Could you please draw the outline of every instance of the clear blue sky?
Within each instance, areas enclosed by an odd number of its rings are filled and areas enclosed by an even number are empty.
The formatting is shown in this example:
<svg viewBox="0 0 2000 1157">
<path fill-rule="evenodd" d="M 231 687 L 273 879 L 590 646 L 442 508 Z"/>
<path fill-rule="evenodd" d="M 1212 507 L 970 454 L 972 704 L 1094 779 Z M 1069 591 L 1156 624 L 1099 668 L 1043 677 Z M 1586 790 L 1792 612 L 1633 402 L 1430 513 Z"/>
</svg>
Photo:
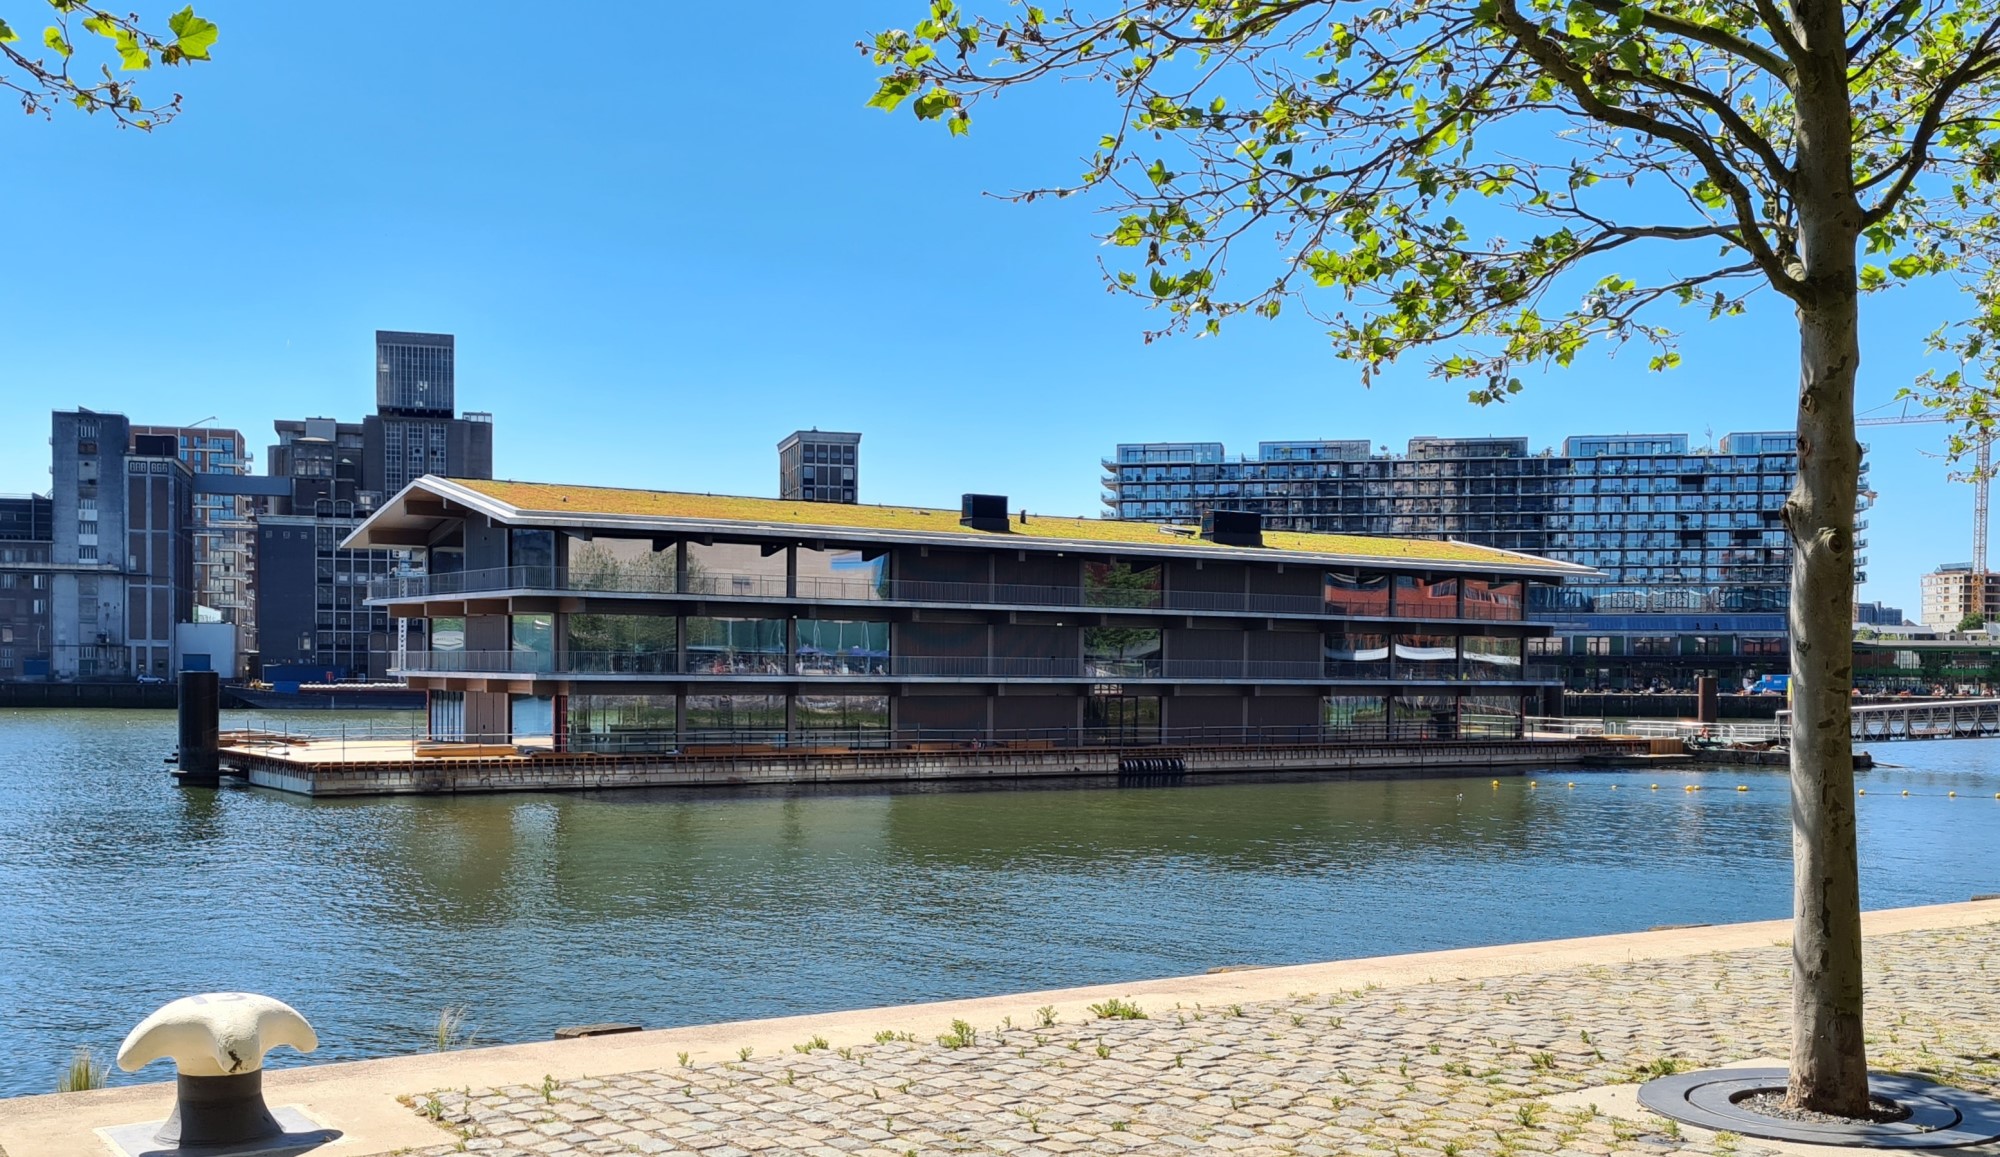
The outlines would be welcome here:
<svg viewBox="0 0 2000 1157">
<path fill-rule="evenodd" d="M 1526 434 L 1539 448 L 1571 433 L 1789 428 L 1797 348 L 1788 308 L 1766 296 L 1749 319 L 1690 328 L 1680 371 L 1649 375 L 1638 349 L 1537 377 L 1516 403 L 1481 411 L 1413 364 L 1366 391 L 1304 319 L 1236 324 L 1218 340 L 1141 343 L 1150 314 L 1103 291 L 1087 205 L 1011 205 L 981 194 L 1071 178 L 1103 127 L 1093 97 L 1072 88 L 988 107 L 964 140 L 865 107 L 873 69 L 852 47 L 866 30 L 917 20 L 922 0 L 766 3 L 742 27 L 675 32 L 662 7 L 586 21 L 545 5 L 363 2 L 341 7 L 212 0 L 197 7 L 222 25 L 215 63 L 144 78 L 188 97 L 182 119 L 150 137 L 71 114 L 46 123 L 0 107 L 0 213 L 9 265 L 0 299 L 0 492 L 47 491 L 47 411 L 81 405 L 168 425 L 216 415 L 263 452 L 273 418 L 327 415 L 356 420 L 372 407 L 371 331 L 383 327 L 456 333 L 460 407 L 494 411 L 500 476 L 773 495 L 778 438 L 804 425 L 864 431 L 864 500 L 949 505 L 964 490 L 1002 492 L 1033 511 L 1098 514 L 1100 459 L 1122 440 L 1218 440 L 1246 452 L 1260 439 L 1364 437 L 1397 446 L 1417 434 Z M 1916 610 L 1918 574 L 1969 554 L 1970 489 L 1944 481 L 1938 426 L 1868 430 L 1875 490 L 1867 596 Z M 1939 293 L 1869 300 L 1862 405 L 1884 402 L 1920 368 L 1919 338 L 1956 303 Z M 39 19 L 41 0 L 0 0 L 0 16 Z"/>
</svg>

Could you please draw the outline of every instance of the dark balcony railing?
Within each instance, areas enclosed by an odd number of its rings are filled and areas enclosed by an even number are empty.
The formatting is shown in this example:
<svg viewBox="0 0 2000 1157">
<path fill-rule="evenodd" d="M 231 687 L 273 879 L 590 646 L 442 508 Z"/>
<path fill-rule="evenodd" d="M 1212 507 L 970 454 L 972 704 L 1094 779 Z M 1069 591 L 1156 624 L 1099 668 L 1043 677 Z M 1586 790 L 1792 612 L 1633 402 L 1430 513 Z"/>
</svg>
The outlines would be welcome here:
<svg viewBox="0 0 2000 1157">
<path fill-rule="evenodd" d="M 1327 595 L 1185 590 L 1152 590 L 1090 585 L 1046 585 L 800 576 L 788 580 L 784 575 L 700 573 L 678 578 L 672 573 L 568 570 L 545 566 L 524 566 L 372 580 L 367 596 L 374 602 L 408 598 L 452 598 L 509 592 L 639 595 L 684 595 L 697 597 L 848 602 L 950 603 L 960 605 L 1250 614 L 1321 615 L 1431 619 L 1520 620 L 1523 609 L 1517 604 L 1466 600 L 1462 615 L 1458 598 L 1400 598 L 1392 608 L 1386 597 L 1337 592 Z"/>
<path fill-rule="evenodd" d="M 831 656 L 763 654 L 714 655 L 697 653 L 688 655 L 685 674 L 693 678 L 788 677 L 812 678 L 1051 679 L 1102 682 L 1154 681 L 1313 682 L 1332 680 L 1363 682 L 1411 681 L 1516 683 L 1556 681 L 1560 675 L 1554 666 L 1415 660 L 1359 662 L 1332 660 L 1079 659 L 1072 657 Z M 673 651 L 571 651 L 558 654 L 523 651 L 415 651 L 394 668 L 397 674 L 479 674 L 591 676 L 671 676 L 683 674 Z"/>
</svg>

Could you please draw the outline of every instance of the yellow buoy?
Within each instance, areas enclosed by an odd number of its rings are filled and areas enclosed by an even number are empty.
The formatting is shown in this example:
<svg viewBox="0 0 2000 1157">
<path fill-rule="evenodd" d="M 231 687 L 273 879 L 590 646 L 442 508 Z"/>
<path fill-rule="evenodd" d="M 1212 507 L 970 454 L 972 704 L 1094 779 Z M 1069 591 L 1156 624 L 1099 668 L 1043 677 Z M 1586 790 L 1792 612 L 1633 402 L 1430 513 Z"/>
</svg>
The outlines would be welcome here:
<svg viewBox="0 0 2000 1157">
<path fill-rule="evenodd" d="M 1573 781 L 1565 783 L 1566 788 L 1573 789 L 1575 785 Z"/>
<path fill-rule="evenodd" d="M 1866 795 L 1865 788 L 1860 788 L 1856 794 L 1864 796 Z M 1996 795 L 1996 798 L 2000 798 L 2000 795 Z"/>
<path fill-rule="evenodd" d="M 1532 788 L 1538 786 L 1538 781 L 1531 780 L 1529 786 Z"/>
<path fill-rule="evenodd" d="M 1656 782 L 1650 785 L 1650 790 L 1658 790 L 1659 785 Z M 2000 793 L 1996 793 L 1996 799 L 2000 799 Z"/>
<path fill-rule="evenodd" d="M 1499 780 L 1495 779 L 1491 781 L 1492 786 L 1497 788 L 1500 784 Z"/>
<path fill-rule="evenodd" d="M 1905 797 L 1909 796 L 1910 792 L 1906 789 L 1901 792 L 1901 795 Z"/>
<path fill-rule="evenodd" d="M 1739 792 L 1746 792 L 1749 790 L 1747 785 L 1738 785 L 1736 789 Z"/>
<path fill-rule="evenodd" d="M 1947 792 L 1948 798 L 1955 798 L 1956 794 L 1955 790 Z"/>
<path fill-rule="evenodd" d="M 1691 784 L 1684 786 L 1684 792 L 1692 792 L 1696 790 L 1696 786 Z"/>
</svg>

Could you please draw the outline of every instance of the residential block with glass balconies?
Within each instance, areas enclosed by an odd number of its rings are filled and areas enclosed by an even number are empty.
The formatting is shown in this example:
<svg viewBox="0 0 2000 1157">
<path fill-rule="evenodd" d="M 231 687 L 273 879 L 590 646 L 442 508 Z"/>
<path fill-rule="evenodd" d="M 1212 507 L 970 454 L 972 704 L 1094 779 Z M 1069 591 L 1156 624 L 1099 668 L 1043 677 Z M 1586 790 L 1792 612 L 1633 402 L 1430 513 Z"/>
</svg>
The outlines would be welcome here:
<svg viewBox="0 0 2000 1157">
<path fill-rule="evenodd" d="M 1229 457 L 1220 443 L 1124 443 L 1103 464 L 1107 516 L 1126 520 L 1186 523 L 1217 507 L 1256 512 L 1273 529 L 1408 536 L 1478 543 L 1593 568 L 1595 576 L 1534 592 L 1530 615 L 1555 627 L 1552 636 L 1531 643 L 1530 652 L 1559 665 L 1574 688 L 1690 687 L 1696 675 L 1714 675 L 1730 686 L 1787 668 L 1785 621 L 1791 553 L 1781 514 L 1796 473 L 1796 448 L 1791 433 L 1730 433 L 1714 448 L 1692 447 L 1686 435 L 1583 435 L 1566 438 L 1561 453 L 1531 451 L 1526 438 L 1412 438 L 1402 455 L 1364 440 L 1261 443 L 1256 457 Z"/>
<path fill-rule="evenodd" d="M 1371 742 L 1517 736 L 1552 678 L 1526 659 L 1527 645 L 1550 630 L 1523 618 L 1531 589 L 1588 576 L 1585 568 L 1473 545 L 1258 529 L 1255 519 L 1216 512 L 1200 529 L 1009 513 L 1004 498 L 967 494 L 958 511 L 786 501 L 510 482 L 424 478 L 365 519 L 342 549 L 418 551 L 423 573 L 377 581 L 368 601 L 395 616 L 427 620 L 428 649 L 408 654 L 398 672 L 428 693 L 432 738 L 536 744 L 574 751 L 662 751 L 715 745 L 874 746 L 930 743 Z"/>
</svg>

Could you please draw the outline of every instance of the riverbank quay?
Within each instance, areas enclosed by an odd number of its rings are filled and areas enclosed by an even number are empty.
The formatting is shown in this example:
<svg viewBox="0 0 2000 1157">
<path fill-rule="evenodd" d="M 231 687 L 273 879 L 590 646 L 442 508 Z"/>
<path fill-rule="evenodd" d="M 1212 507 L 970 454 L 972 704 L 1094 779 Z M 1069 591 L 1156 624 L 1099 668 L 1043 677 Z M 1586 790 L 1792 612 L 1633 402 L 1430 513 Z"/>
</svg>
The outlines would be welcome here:
<svg viewBox="0 0 2000 1157">
<path fill-rule="evenodd" d="M 1644 739 L 1471 740 L 1373 744 L 1183 745 L 1144 748 L 918 744 L 906 749 L 781 749 L 751 745 L 711 748 L 671 755 L 566 752 L 508 745 L 468 748 L 393 737 L 319 737 L 239 731 L 224 735 L 219 760 L 224 771 L 257 786 L 309 796 L 488 793 L 518 791 L 591 791 L 623 788 L 901 782 L 905 781 L 1209 775 L 1278 772 L 1312 772 L 1350 778 L 1478 773 L 1515 774 L 1535 768 L 1642 757 L 1651 749 Z"/>
<path fill-rule="evenodd" d="M 1629 1105 L 1640 1072 L 1783 1057 L 1787 1039 L 1790 921 L 1765 921 L 1268 968 L 961 1001 L 673 1029 L 271 1071 L 265 1081 L 272 1106 L 293 1105 L 342 1134 L 327 1155 L 694 1153 L 717 1157 L 762 1153 L 1176 1153 L 1204 1147 L 1246 1154 L 1402 1153 L 1410 1157 L 1522 1154 L 1753 1154 L 1784 1151 L 1760 1142 L 1678 1129 Z M 1865 914 L 1871 1062 L 1991 1093 L 2000 1087 L 2000 996 L 1985 969 L 2000 947 L 2000 902 L 1970 902 Z M 173 1088 L 157 1084 L 0 1102 L 0 1148 L 10 1157 L 105 1152 L 96 1130 L 164 1117 Z"/>
<path fill-rule="evenodd" d="M 170 683 L 104 682 L 0 682 L 0 709 L 59 709 L 82 708 L 149 710 L 173 709 L 178 703 L 177 688 Z"/>
</svg>

